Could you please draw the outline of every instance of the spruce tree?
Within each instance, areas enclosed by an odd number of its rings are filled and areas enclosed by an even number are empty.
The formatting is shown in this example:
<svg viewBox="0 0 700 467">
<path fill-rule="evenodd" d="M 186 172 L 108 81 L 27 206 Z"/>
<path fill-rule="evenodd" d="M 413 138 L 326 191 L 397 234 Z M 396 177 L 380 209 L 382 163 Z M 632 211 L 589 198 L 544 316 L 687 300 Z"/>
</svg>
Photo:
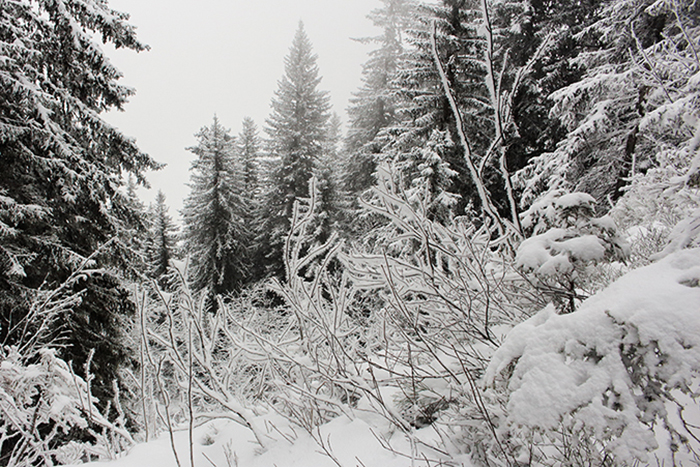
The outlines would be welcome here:
<svg viewBox="0 0 700 467">
<path fill-rule="evenodd" d="M 124 251 L 124 262 L 129 268 L 125 272 L 127 279 L 137 279 L 148 272 L 147 250 L 150 240 L 150 226 L 149 213 L 137 193 L 137 184 L 134 176 L 130 175 L 127 178 L 125 193 L 125 204 L 127 208 L 118 223 L 118 230 L 117 234 Z"/>
<path fill-rule="evenodd" d="M 454 97 L 462 114 L 464 131 L 477 153 L 484 152 L 493 133 L 492 110 L 488 106 L 488 90 L 485 84 L 486 72 L 482 63 L 484 41 L 479 36 L 478 26 L 480 15 L 477 2 L 470 0 L 444 0 L 435 5 L 422 5 L 417 20 L 407 34 L 407 41 L 411 46 L 401 58 L 394 82 L 397 98 L 396 111 L 399 122 L 387 131 L 390 142 L 384 149 L 384 156 L 394 162 L 400 173 L 403 187 L 409 190 L 415 179 L 420 177 L 423 151 L 436 130 L 451 140 L 451 144 L 443 144 L 441 150 L 433 153 L 433 157 L 439 154 L 453 174 L 449 184 L 440 183 L 440 192 L 445 191 L 446 197 L 434 192 L 434 199 L 459 200 L 451 205 L 455 214 L 462 215 L 468 206 L 481 204 L 473 184 L 458 135 L 455 118 L 444 92 L 432 52 L 432 37 L 434 33 L 438 54 Z"/>
<path fill-rule="evenodd" d="M 170 262 L 174 257 L 177 228 L 168 212 L 168 208 L 165 195 L 160 189 L 155 199 L 155 203 L 150 210 L 150 238 L 148 255 L 149 265 L 149 275 L 158 281 L 161 288 L 167 285 L 163 277 L 167 273 L 170 266 Z"/>
<path fill-rule="evenodd" d="M 523 79 L 514 96 L 513 107 L 513 118 L 517 131 L 507 144 L 508 165 L 514 174 L 525 167 L 530 161 L 551 154 L 566 135 L 566 128 L 553 112 L 554 102 L 550 96 L 560 89 L 580 81 L 586 70 L 585 63 L 577 58 L 580 54 L 587 54 L 600 47 L 600 43 L 590 32 L 589 27 L 597 20 L 600 10 L 601 0 L 534 0 L 527 2 L 527 7 L 514 14 L 518 7 L 510 7 L 507 1 L 493 7 L 493 15 L 502 36 L 502 46 L 508 50 L 508 58 L 514 70 L 531 62 L 530 71 Z M 545 180 L 529 181 L 532 173 L 529 168 L 515 176 L 514 181 L 522 194 L 520 202 L 526 208 L 546 187 Z M 554 164 L 559 172 L 565 170 L 564 164 Z M 537 49 L 542 47 L 544 40 L 548 44 L 538 55 Z"/>
<path fill-rule="evenodd" d="M 245 223 L 250 208 L 248 198 L 242 192 L 244 182 L 240 163 L 236 157 L 237 151 L 234 139 L 215 117 L 212 125 L 201 129 L 197 135 L 198 145 L 189 149 L 197 156 L 191 167 L 190 193 L 185 201 L 182 213 L 184 222 L 183 237 L 183 250 L 191 259 L 190 277 L 194 291 L 207 290 L 211 305 L 215 306 L 214 296 L 240 290 L 249 272 L 249 252 L 251 237 Z"/>
<path fill-rule="evenodd" d="M 267 262 L 270 272 L 280 275 L 283 269 L 281 254 L 284 239 L 288 232 L 295 199 L 309 196 L 308 183 L 318 159 L 322 156 L 327 134 L 327 126 L 330 106 L 328 93 L 317 88 L 321 80 L 317 63 L 317 56 L 313 53 L 311 43 L 304 30 L 303 23 L 300 22 L 289 52 L 285 59 L 285 74 L 278 83 L 278 88 L 272 101 L 272 113 L 266 122 L 270 154 L 279 161 L 272 177 L 272 186 L 268 198 L 268 220 L 264 229 L 265 237 L 262 242 L 270 247 Z"/>
<path fill-rule="evenodd" d="M 361 193 L 372 185 L 377 155 L 386 143 L 386 139 L 379 136 L 380 131 L 396 123 L 396 99 L 392 82 L 395 77 L 399 59 L 404 50 L 404 32 L 415 19 L 415 3 L 410 0 L 382 0 L 383 6 L 367 15 L 374 25 L 383 29 L 381 36 L 358 39 L 360 42 L 377 44 L 377 48 L 369 53 L 370 57 L 363 67 L 362 85 L 350 101 L 351 105 L 348 109 L 349 123 L 348 135 L 345 142 L 348 155 L 343 171 L 343 183 L 346 190 L 353 194 Z"/>
<path fill-rule="evenodd" d="M 0 181 L 0 215 L 2 222 L 0 232 L 1 281 L 12 290 L 37 287 L 48 276 L 50 283 L 60 279 L 58 272 L 72 269 L 117 231 L 117 218 L 128 216 L 133 211 L 118 188 L 124 184 L 124 174 L 131 173 L 143 183 L 143 171 L 157 167 L 156 163 L 136 147 L 135 143 L 100 118 L 99 113 L 114 108 L 121 109 L 133 91 L 116 83 L 121 75 L 110 63 L 93 38 L 99 35 L 105 42 L 139 51 L 147 48 L 136 39 L 133 28 L 125 22 L 128 15 L 111 10 L 102 2 L 87 0 L 66 5 L 48 0 L 30 0 L 23 2 L 0 2 L 0 49 L 3 59 L 0 63 L 0 148 L 3 176 Z"/>
<path fill-rule="evenodd" d="M 690 103 L 697 99 L 697 90 L 689 77 L 697 67 L 697 33 L 700 22 L 697 4 L 688 0 L 670 3 L 632 0 L 591 1 L 596 9 L 583 10 L 574 6 L 560 10 L 549 5 L 545 13 L 554 12 L 571 23 L 572 36 L 551 54 L 559 68 L 551 66 L 542 69 L 550 73 L 541 80 L 545 86 L 561 76 L 557 71 L 568 68 L 558 64 L 565 58 L 576 67 L 576 73 L 569 73 L 568 80 L 560 79 L 555 89 L 548 89 L 551 116 L 558 119 L 565 133 L 557 145 L 544 152 L 519 174 L 524 191 L 524 204 L 530 203 L 545 192 L 562 189 L 588 192 L 598 201 L 597 210 L 606 212 L 626 190 L 631 180 L 651 169 L 668 164 L 677 149 L 685 148 L 695 131 L 696 105 Z M 684 165 L 676 161 L 670 165 L 677 167 Z"/>
<path fill-rule="evenodd" d="M 261 143 L 256 124 L 250 117 L 245 117 L 242 123 L 242 130 L 238 137 L 238 150 L 243 172 L 243 192 L 253 196 L 259 189 L 259 179 L 260 169 L 258 160 L 260 156 L 260 147 Z"/>
<path fill-rule="evenodd" d="M 251 241 L 249 246 L 250 256 L 250 274 L 247 281 L 254 281 L 263 277 L 265 273 L 265 263 L 264 259 L 266 252 L 262 245 L 261 239 L 265 237 L 261 232 L 267 211 L 264 207 L 263 199 L 269 188 L 269 170 L 262 159 L 261 141 L 256 124 L 250 117 L 245 117 L 242 123 L 242 128 L 237 141 L 237 148 L 241 166 L 242 188 L 242 194 L 247 198 L 250 207 L 244 222 L 250 234 Z"/>
<path fill-rule="evenodd" d="M 314 235 L 319 242 L 325 242 L 341 220 L 346 210 L 343 192 L 340 186 L 340 175 L 342 168 L 341 154 L 339 144 L 342 136 L 341 131 L 341 121 L 337 114 L 333 112 L 328 126 L 326 139 L 321 156 L 315 161 L 313 173 L 317 181 L 316 188 L 317 192 L 316 209 L 317 215 Z"/>
<path fill-rule="evenodd" d="M 128 270 L 122 254 L 114 249 L 120 242 L 110 241 L 132 222 L 135 210 L 122 190 L 126 174 L 132 174 L 138 182 L 145 183 L 144 172 L 159 167 L 154 160 L 139 150 L 133 141 L 102 120 L 101 113 L 111 109 L 122 109 L 133 91 L 117 83 L 121 74 L 103 53 L 98 41 L 138 51 L 148 48 L 137 40 L 134 28 L 127 23 L 129 15 L 111 10 L 103 0 L 60 1 L 44 0 L 0 1 L 0 187 L 0 340 L 3 346 L 15 345 L 28 353 L 42 345 L 60 344 L 60 357 L 73 362 L 73 369 L 81 375 L 90 349 L 98 348 L 93 369 L 96 380 L 104 382 L 101 404 L 108 405 L 111 395 L 111 384 L 126 356 L 121 337 L 120 314 L 128 315 L 131 307 L 128 296 L 116 275 Z M 33 342 L 43 325 L 33 322 L 29 304 L 41 290 L 54 289 L 65 282 L 97 249 L 98 253 L 89 265 L 90 273 L 66 285 L 65 292 L 82 294 L 82 303 L 68 310 L 52 324 L 53 331 Z M 58 336 L 60 341 L 48 342 Z"/>
</svg>

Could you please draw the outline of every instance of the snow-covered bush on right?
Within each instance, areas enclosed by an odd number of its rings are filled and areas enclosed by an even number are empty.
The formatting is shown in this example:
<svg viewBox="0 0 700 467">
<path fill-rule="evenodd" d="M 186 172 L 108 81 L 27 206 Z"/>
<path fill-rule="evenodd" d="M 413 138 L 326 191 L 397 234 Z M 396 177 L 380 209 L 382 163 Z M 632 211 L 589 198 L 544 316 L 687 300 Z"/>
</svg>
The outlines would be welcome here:
<svg viewBox="0 0 700 467">
<path fill-rule="evenodd" d="M 545 195 L 521 215 L 524 233 L 531 236 L 522 242 L 517 251 L 516 260 L 516 267 L 530 278 L 537 289 L 543 292 L 554 304 L 559 312 L 565 313 L 574 312 L 577 302 L 586 297 L 582 287 L 590 274 L 587 270 L 591 265 L 605 261 L 623 260 L 627 255 L 628 247 L 625 241 L 618 235 L 615 223 L 611 217 L 605 216 L 598 218 L 594 217 L 595 198 L 585 193 L 568 193 L 563 190 L 553 190 Z"/>
<path fill-rule="evenodd" d="M 602 466 L 637 465 L 700 465 L 700 412 L 697 401 L 700 389 L 700 248 L 675 252 L 657 263 L 631 271 L 602 291 L 583 302 L 575 313 L 560 315 L 550 306 L 514 328 L 494 355 L 485 373 L 484 384 L 505 391 L 508 397 L 507 415 L 499 427 L 502 437 L 511 443 L 520 460 L 528 465 Z"/>
</svg>

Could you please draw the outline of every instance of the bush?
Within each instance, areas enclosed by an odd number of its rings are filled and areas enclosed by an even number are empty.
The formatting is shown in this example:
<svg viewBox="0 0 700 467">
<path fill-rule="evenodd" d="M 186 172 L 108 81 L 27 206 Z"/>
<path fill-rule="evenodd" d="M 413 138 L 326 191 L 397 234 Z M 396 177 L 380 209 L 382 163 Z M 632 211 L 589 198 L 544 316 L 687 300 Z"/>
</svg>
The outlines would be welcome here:
<svg viewBox="0 0 700 467">
<path fill-rule="evenodd" d="M 697 416 L 698 373 L 700 369 L 700 321 L 697 306 L 700 301 L 700 249 L 679 252 L 655 264 L 630 272 L 606 289 L 585 301 L 575 313 L 559 316 L 550 306 L 513 329 L 490 363 L 484 380 L 488 385 L 504 388 L 508 395 L 507 416 L 498 430 L 516 444 L 521 458 L 536 459 L 535 465 L 633 465 L 637 462 L 650 462 L 650 455 L 677 465 L 688 462 L 695 466 L 700 461 L 697 425 L 687 419 L 687 415 Z M 535 445 L 524 443 L 529 439 L 539 439 Z"/>
</svg>

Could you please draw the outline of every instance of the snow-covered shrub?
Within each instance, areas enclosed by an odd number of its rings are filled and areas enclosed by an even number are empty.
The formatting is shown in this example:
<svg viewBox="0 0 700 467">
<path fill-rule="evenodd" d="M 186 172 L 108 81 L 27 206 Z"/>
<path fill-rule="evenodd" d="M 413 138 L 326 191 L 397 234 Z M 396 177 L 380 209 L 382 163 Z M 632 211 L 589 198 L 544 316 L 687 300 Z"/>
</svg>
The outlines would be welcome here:
<svg viewBox="0 0 700 467">
<path fill-rule="evenodd" d="M 0 355 L 0 464 L 8 466 L 43 465 L 49 466 L 95 459 L 110 459 L 134 443 L 130 435 L 121 425 L 111 423 L 95 406 L 96 400 L 91 396 L 88 384 L 71 370 L 70 365 L 57 357 L 54 349 L 42 348 L 31 358 L 23 358 L 15 348 L 6 348 Z"/>
<path fill-rule="evenodd" d="M 355 383 L 361 380 L 363 364 L 361 355 L 371 343 L 367 332 L 358 325 L 364 319 L 350 309 L 356 290 L 349 282 L 347 276 L 338 271 L 337 254 L 342 245 L 335 234 L 319 245 L 314 234 L 317 198 L 313 178 L 310 185 L 311 198 L 295 202 L 290 231 L 284 249 L 285 281 L 271 281 L 270 288 L 284 300 L 288 314 L 288 329 L 286 333 L 266 342 L 260 342 L 261 348 L 270 358 L 271 366 L 275 371 L 275 399 L 273 407 L 283 415 L 311 433 L 316 426 L 348 410 L 357 400 L 364 390 Z"/>
<path fill-rule="evenodd" d="M 469 455 L 486 463 L 508 456 L 494 432 L 501 409 L 499 401 L 481 392 L 478 382 L 505 329 L 521 321 L 538 297 L 511 267 L 510 246 L 491 240 L 493 232 L 483 225 L 480 229 L 463 220 L 446 225 L 435 221 L 390 186 L 391 175 L 385 172 L 367 209 L 392 222 L 394 235 L 372 252 L 349 252 L 333 237 L 320 245 L 313 236 L 314 198 L 297 201 L 284 253 L 286 280 L 273 282 L 270 288 L 284 300 L 285 308 L 279 311 L 279 332 L 268 332 L 258 323 L 238 323 L 231 347 L 252 359 L 267 358 L 264 368 L 270 378 L 266 399 L 272 408 L 316 437 L 319 424 L 340 414 L 383 419 L 379 437 L 398 431 L 414 442 L 418 439 L 436 454 L 430 463 L 450 462 L 451 457 Z M 321 447 L 326 440 L 317 439 Z"/>
<path fill-rule="evenodd" d="M 66 343 L 63 334 L 70 319 L 85 297 L 84 292 L 76 292 L 80 283 L 93 276 L 103 274 L 103 270 L 94 268 L 94 258 L 102 249 L 98 250 L 82 261 L 73 273 L 60 285 L 51 289 L 42 287 L 34 292 L 26 313 L 17 319 L 8 321 L 9 326 L 3 329 L 5 344 L 0 350 L 0 465 L 53 465 L 57 463 L 69 463 L 84 460 L 113 458 L 133 444 L 132 436 L 125 428 L 128 422 L 119 400 L 119 387 L 116 381 L 112 381 L 114 398 L 99 401 L 93 394 L 91 366 L 95 350 L 89 352 L 82 373 L 78 376 L 74 371 L 75 365 L 60 358 L 60 347 Z"/>
<path fill-rule="evenodd" d="M 610 214 L 630 238 L 631 250 L 630 262 L 632 266 L 649 264 L 651 258 L 665 250 L 665 254 L 694 244 L 697 240 L 697 233 L 693 234 L 693 222 L 697 223 L 697 211 L 700 207 L 697 174 L 700 167 L 700 154 L 697 150 L 700 142 L 700 131 L 696 129 L 696 137 L 687 144 L 667 148 L 656 155 L 658 166 L 634 177 L 624 195 L 611 210 Z"/>
<path fill-rule="evenodd" d="M 522 214 L 522 223 L 525 233 L 530 235 L 518 248 L 516 258 L 516 266 L 525 273 L 531 276 L 536 287 L 551 299 L 560 312 L 571 312 L 575 310 L 576 301 L 586 297 L 581 289 L 586 283 L 588 273 L 586 269 L 592 264 L 623 259 L 627 256 L 628 246 L 617 233 L 615 223 L 611 217 L 594 218 L 594 198 L 584 193 L 569 193 L 559 190 L 555 190 L 548 193 Z"/>
<path fill-rule="evenodd" d="M 514 270 L 507 237 L 494 240 L 494 232 L 485 225 L 477 227 L 464 218 L 438 222 L 431 220 L 428 213 L 416 207 L 392 183 L 393 177 L 386 166 L 380 166 L 377 173 L 378 184 L 370 201 L 364 203 L 366 209 L 389 220 L 396 235 L 369 252 L 341 253 L 340 258 L 355 287 L 372 291 L 382 298 L 383 308 L 372 311 L 372 319 L 379 324 L 367 368 L 372 378 L 366 384 L 379 386 L 376 391 L 378 401 L 383 391 L 392 394 L 391 404 L 384 403 L 384 409 L 396 427 L 411 436 L 427 426 L 441 434 L 441 440 L 433 440 L 433 446 L 452 455 L 469 453 L 474 460 L 487 464 L 495 460 L 503 461 L 508 454 L 493 432 L 502 409 L 497 400 L 482 392 L 477 384 L 504 331 L 525 317 L 540 298 Z M 400 241 L 412 248 L 395 248 Z"/>
<path fill-rule="evenodd" d="M 656 257 L 661 257 L 683 248 L 700 246 L 700 194 L 698 190 L 700 186 L 700 119 L 695 119 L 696 128 L 694 137 L 686 147 L 682 148 L 681 152 L 685 154 L 687 159 L 693 158 L 677 177 L 671 178 L 664 192 L 675 200 L 682 199 L 684 203 L 685 211 L 680 220 L 674 227 L 669 235 L 669 243 Z"/>
<path fill-rule="evenodd" d="M 499 428 L 500 433 L 519 449 L 518 458 L 533 460 L 530 465 L 633 465 L 637 462 L 664 465 L 695 465 L 699 463 L 700 410 L 697 404 L 700 370 L 700 248 L 678 252 L 655 264 L 630 272 L 607 288 L 582 303 L 576 313 L 559 316 L 551 305 L 513 329 L 493 357 L 486 372 L 485 381 L 488 385 L 504 388 L 508 395 L 507 416 Z"/>
<path fill-rule="evenodd" d="M 163 430 L 173 431 L 177 426 L 213 417 L 227 417 L 251 429 L 260 445 L 265 447 L 270 440 L 264 429 L 256 425 L 255 416 L 272 408 L 313 435 L 319 425 L 348 410 L 360 396 L 353 383 L 345 384 L 361 374 L 363 365 L 355 354 L 368 339 L 363 338 L 348 307 L 354 289 L 334 271 L 339 264 L 331 264 L 340 245 L 333 236 L 325 243 L 319 245 L 315 230 L 315 198 L 297 202 L 285 246 L 286 281 L 273 281 L 268 288 L 260 287 L 242 291 L 235 296 L 219 297 L 216 311 L 206 311 L 203 298 L 192 293 L 186 280 L 186 263 L 175 263 L 173 271 L 179 283 L 172 293 L 165 293 L 153 282 L 151 292 L 140 294 L 139 303 L 142 314 L 142 377 L 139 385 L 145 401 L 142 410 L 146 426 L 153 433 Z"/>
<path fill-rule="evenodd" d="M 142 409 L 144 428 L 155 434 L 164 429 L 171 433 L 178 425 L 188 423 L 191 430 L 196 420 L 220 416 L 229 418 L 251 429 L 259 443 L 264 447 L 266 439 L 253 420 L 255 413 L 249 408 L 264 390 L 266 374 L 261 365 L 267 360 L 264 355 L 252 355 L 246 351 L 246 326 L 259 327 L 262 321 L 266 321 L 267 335 L 275 329 L 273 315 L 261 316 L 259 309 L 252 305 L 255 293 L 240 295 L 237 300 L 223 301 L 220 296 L 216 312 L 209 311 L 207 290 L 195 296 L 187 284 L 187 262 L 173 262 L 172 275 L 177 278 L 177 285 L 173 293 L 165 292 L 153 281 L 149 293 L 141 293 L 137 299 L 141 315 L 141 376 L 138 385 L 144 402 Z"/>
</svg>

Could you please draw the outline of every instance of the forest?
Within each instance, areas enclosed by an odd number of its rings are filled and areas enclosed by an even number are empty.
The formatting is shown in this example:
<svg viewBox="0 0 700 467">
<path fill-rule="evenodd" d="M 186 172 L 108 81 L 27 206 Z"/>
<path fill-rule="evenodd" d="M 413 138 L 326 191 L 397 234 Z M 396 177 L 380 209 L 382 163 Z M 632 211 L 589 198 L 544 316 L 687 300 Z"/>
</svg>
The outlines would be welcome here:
<svg viewBox="0 0 700 467">
<path fill-rule="evenodd" d="M 379 0 L 367 17 L 382 34 L 360 40 L 371 48 L 344 124 L 331 107 L 310 37 L 300 21 L 264 123 L 245 118 L 237 135 L 215 116 L 197 132 L 188 190 L 178 222 L 162 192 L 148 206 L 137 196 L 138 187 L 149 187 L 147 174 L 164 166 L 103 118 L 106 111 L 123 108 L 133 94 L 100 45 L 146 51 L 126 13 L 112 10 L 106 0 L 0 0 L 0 466 L 50 466 L 105 462 L 109 466 L 452 466 L 457 467 L 700 466 L 700 3 L 683 0 Z"/>
</svg>

